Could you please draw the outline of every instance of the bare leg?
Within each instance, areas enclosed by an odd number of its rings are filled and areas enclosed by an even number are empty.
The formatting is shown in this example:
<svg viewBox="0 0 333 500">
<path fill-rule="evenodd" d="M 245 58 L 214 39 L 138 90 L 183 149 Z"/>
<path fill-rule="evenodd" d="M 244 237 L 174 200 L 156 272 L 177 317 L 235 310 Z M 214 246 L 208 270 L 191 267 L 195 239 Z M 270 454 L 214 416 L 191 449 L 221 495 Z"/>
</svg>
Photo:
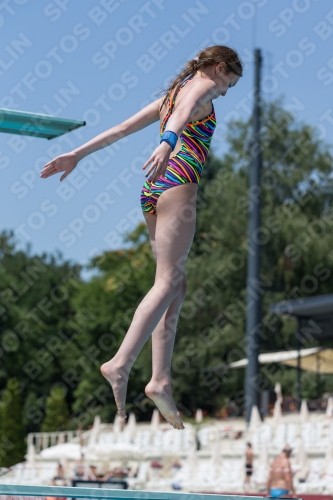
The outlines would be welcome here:
<svg viewBox="0 0 333 500">
<path fill-rule="evenodd" d="M 125 409 L 126 390 L 129 372 L 138 354 L 170 305 L 180 292 L 181 288 L 185 262 L 193 240 L 195 225 L 195 199 L 197 188 L 196 184 L 189 183 L 169 190 L 162 194 L 159 200 L 155 234 L 157 262 L 156 276 L 154 285 L 139 305 L 135 313 L 131 324 L 122 344 L 115 356 L 101 367 L 102 374 L 111 383 L 120 416 L 126 416 Z M 178 414 L 166 415 L 168 420 L 179 428 L 183 426 Z M 152 393 L 152 398 L 158 406 L 162 403 L 161 397 L 157 401 Z"/>
<path fill-rule="evenodd" d="M 146 395 L 157 402 L 157 398 L 161 399 L 158 405 L 161 412 L 173 427 L 180 428 L 172 422 L 175 415 L 178 422 L 178 412 L 172 396 L 170 375 L 172 354 L 175 340 L 177 324 L 180 312 L 186 293 L 186 277 L 184 272 L 182 279 L 182 286 L 179 293 L 170 305 L 162 317 L 152 334 L 153 362 L 153 371 L 151 380 L 145 388 Z M 155 260 L 157 261 L 157 254 L 155 237 L 157 217 L 154 215 L 144 213 L 149 232 L 151 245 Z"/>
<path fill-rule="evenodd" d="M 153 400 L 166 420 L 175 428 L 179 429 L 184 428 L 178 413 L 172 394 L 170 373 L 172 356 L 176 334 L 177 324 L 182 304 L 185 298 L 186 290 L 186 279 L 184 274 L 181 291 L 170 305 L 155 329 L 152 334 L 153 364 L 152 378 L 145 388 L 146 395 Z"/>
</svg>

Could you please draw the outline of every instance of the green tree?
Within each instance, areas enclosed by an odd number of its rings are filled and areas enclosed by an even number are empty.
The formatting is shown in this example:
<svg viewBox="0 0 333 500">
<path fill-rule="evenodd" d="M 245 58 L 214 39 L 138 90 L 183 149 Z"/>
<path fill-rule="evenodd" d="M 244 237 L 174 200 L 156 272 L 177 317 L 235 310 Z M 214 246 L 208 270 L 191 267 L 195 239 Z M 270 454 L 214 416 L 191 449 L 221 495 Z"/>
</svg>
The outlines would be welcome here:
<svg viewBox="0 0 333 500">
<path fill-rule="evenodd" d="M 25 402 L 24 409 L 24 417 L 25 433 L 39 431 L 44 416 L 46 399 L 52 385 L 59 382 L 66 383 L 64 379 L 66 372 L 73 367 L 73 360 L 63 356 L 69 343 L 75 343 L 75 333 L 80 327 L 79 320 L 84 312 L 74 310 L 71 302 L 81 282 L 80 273 L 80 266 L 63 260 L 60 253 L 33 255 L 29 246 L 25 250 L 17 248 L 13 231 L 5 231 L 0 234 L 0 387 L 0 391 L 4 389 L 9 378 L 16 377 L 24 383 L 23 398 Z M 71 385 L 67 384 L 68 393 L 67 398 L 70 405 L 74 399 Z"/>
<path fill-rule="evenodd" d="M 41 427 L 41 431 L 46 432 L 61 431 L 66 429 L 68 424 L 69 416 L 69 411 L 67 403 L 65 397 L 65 392 L 63 387 L 59 386 L 55 386 L 46 401 L 46 412 Z"/>
<path fill-rule="evenodd" d="M 25 435 L 24 427 L 22 423 L 22 410 L 21 401 L 22 385 L 16 378 L 12 378 L 7 381 L 6 388 L 3 390 L 0 405 L 0 414 L 1 418 L 0 425 L 0 466 L 5 467 L 9 467 L 24 460 L 24 455 L 26 451 L 26 445 L 24 441 Z"/>
</svg>

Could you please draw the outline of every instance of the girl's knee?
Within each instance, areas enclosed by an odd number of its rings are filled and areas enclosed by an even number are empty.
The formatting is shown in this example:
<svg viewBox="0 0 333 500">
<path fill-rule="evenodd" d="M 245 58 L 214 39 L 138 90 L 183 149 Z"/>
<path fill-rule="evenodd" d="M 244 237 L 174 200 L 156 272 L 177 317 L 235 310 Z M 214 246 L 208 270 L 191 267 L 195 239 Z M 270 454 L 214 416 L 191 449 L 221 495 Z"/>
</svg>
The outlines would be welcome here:
<svg viewBox="0 0 333 500">
<path fill-rule="evenodd" d="M 182 280 L 168 279 L 163 279 L 165 280 L 160 280 L 157 282 L 155 282 L 156 287 L 163 293 L 163 295 L 170 297 L 172 299 L 176 298 L 181 292 L 182 290 Z"/>
<path fill-rule="evenodd" d="M 183 303 L 184 300 L 186 295 L 187 289 L 187 285 L 186 278 L 183 276 L 182 280 L 180 282 L 178 287 L 177 288 L 177 293 L 176 298 L 179 303 Z"/>
</svg>

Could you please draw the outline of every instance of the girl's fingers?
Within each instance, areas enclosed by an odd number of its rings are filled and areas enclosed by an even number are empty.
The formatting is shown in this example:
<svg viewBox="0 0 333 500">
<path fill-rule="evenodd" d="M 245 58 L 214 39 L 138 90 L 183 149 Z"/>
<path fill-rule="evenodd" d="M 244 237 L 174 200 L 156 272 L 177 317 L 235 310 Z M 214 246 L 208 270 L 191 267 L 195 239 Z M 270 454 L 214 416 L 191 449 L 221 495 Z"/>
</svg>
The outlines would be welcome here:
<svg viewBox="0 0 333 500">
<path fill-rule="evenodd" d="M 148 176 L 152 174 L 154 175 L 153 173 L 156 171 L 157 165 L 156 165 L 153 163 L 149 168 L 147 171 L 148 172 L 144 175 L 147 177 L 150 177 Z"/>
<path fill-rule="evenodd" d="M 167 165 L 159 164 L 156 158 L 152 165 L 148 168 L 147 173 L 144 175 L 147 177 L 151 176 L 149 180 L 152 182 L 154 182 L 161 176 L 165 177 L 165 173 Z M 149 163 L 154 160 L 152 159 L 147 162 L 148 163 Z M 145 169 L 147 165 L 145 164 Z"/>
<path fill-rule="evenodd" d="M 156 182 L 158 178 L 162 175 L 161 172 L 160 168 L 159 170 L 156 171 L 156 169 L 152 177 L 152 182 Z"/>
<path fill-rule="evenodd" d="M 154 170 L 156 167 L 157 166 L 153 163 L 148 169 L 146 174 L 147 176 L 151 174 Z"/>
<path fill-rule="evenodd" d="M 51 172 L 55 170 L 55 167 L 52 165 L 48 166 L 48 167 L 43 169 L 41 172 L 43 174 L 49 174 L 47 173 Z"/>
<path fill-rule="evenodd" d="M 42 176 L 47 177 L 50 175 L 51 175 L 51 171 L 49 170 L 45 170 L 47 171 L 41 172 L 41 174 Z"/>
<path fill-rule="evenodd" d="M 51 161 L 45 164 L 43 168 L 43 170 L 48 167 L 52 164 L 53 160 L 51 160 Z"/>
<path fill-rule="evenodd" d="M 51 169 L 56 168 L 55 163 L 51 163 L 45 168 L 48 170 L 53 170 Z"/>
<path fill-rule="evenodd" d="M 54 169 L 51 165 L 51 167 L 48 167 L 43 173 L 47 174 L 47 175 L 54 171 Z"/>
<path fill-rule="evenodd" d="M 150 179 L 152 182 L 156 182 L 156 180 L 160 177 L 165 177 L 166 168 L 162 167 L 164 166 L 159 166 L 157 164 L 155 170 Z"/>
<path fill-rule="evenodd" d="M 151 157 L 144 165 L 142 168 L 143 170 L 146 169 L 149 164 L 154 161 L 153 157 Z"/>
<path fill-rule="evenodd" d="M 59 169 L 54 165 L 50 165 L 49 167 L 44 169 L 40 172 L 40 176 L 44 178 L 46 178 L 59 172 Z"/>
</svg>

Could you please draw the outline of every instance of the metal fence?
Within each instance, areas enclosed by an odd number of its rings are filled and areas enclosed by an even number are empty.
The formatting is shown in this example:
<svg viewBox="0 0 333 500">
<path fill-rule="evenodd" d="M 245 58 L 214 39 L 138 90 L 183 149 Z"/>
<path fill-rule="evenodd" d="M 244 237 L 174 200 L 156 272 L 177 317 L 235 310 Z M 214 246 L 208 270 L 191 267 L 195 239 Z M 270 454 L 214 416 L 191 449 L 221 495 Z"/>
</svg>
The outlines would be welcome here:
<svg viewBox="0 0 333 500">
<path fill-rule="evenodd" d="M 139 491 L 114 489 L 70 487 L 50 486 L 12 485 L 1 484 L 0 487 L 0 496 L 3 495 L 7 497 L 7 500 L 13 500 L 14 497 L 19 497 L 19 500 L 25 500 L 21 497 L 27 497 L 31 500 L 31 497 L 66 498 L 108 499 L 117 500 L 212 500 L 212 495 L 207 494 L 185 493 Z M 260 496 L 254 496 L 218 495 L 214 495 L 214 500 L 260 500 L 264 498 Z"/>
</svg>

